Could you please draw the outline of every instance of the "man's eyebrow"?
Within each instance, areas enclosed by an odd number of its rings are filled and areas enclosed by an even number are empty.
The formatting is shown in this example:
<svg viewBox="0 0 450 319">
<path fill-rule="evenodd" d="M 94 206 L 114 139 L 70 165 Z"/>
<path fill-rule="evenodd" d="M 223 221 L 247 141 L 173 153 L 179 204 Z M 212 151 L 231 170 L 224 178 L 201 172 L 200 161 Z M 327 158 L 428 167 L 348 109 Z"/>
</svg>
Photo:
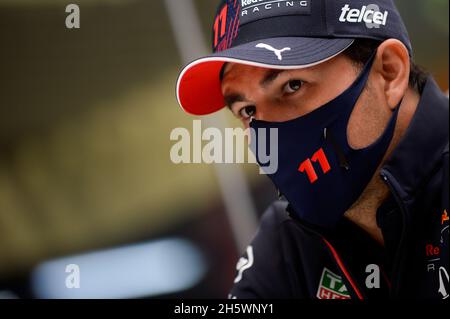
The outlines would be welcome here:
<svg viewBox="0 0 450 319">
<path fill-rule="evenodd" d="M 268 70 L 266 74 L 260 82 L 259 84 L 263 87 L 268 85 L 276 79 L 281 73 L 285 72 L 285 70 Z"/>
<path fill-rule="evenodd" d="M 228 94 L 230 95 L 226 95 L 224 98 L 226 105 L 231 109 L 233 104 L 238 102 L 242 102 L 246 101 L 246 99 L 243 95 L 239 94 Z"/>
<path fill-rule="evenodd" d="M 272 82 L 282 73 L 286 71 L 287 70 L 279 70 L 272 69 L 268 70 L 259 84 L 264 87 L 268 85 Z M 224 100 L 226 105 L 231 109 L 234 103 L 247 101 L 247 100 L 244 95 L 236 93 L 232 94 L 231 94 L 224 96 Z"/>
</svg>

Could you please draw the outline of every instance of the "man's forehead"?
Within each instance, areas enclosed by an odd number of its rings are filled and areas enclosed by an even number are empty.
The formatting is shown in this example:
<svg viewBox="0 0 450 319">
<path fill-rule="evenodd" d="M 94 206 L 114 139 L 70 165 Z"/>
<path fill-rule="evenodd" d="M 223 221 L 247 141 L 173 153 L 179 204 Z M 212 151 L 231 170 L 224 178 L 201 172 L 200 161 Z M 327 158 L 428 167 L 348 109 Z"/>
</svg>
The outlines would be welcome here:
<svg viewBox="0 0 450 319">
<path fill-rule="evenodd" d="M 223 76 L 227 75 L 230 72 L 234 69 L 241 67 L 242 68 L 246 68 L 244 67 L 251 68 L 255 68 L 257 67 L 252 67 L 247 65 L 236 63 L 230 62 L 228 62 L 224 64 L 222 72 Z"/>
<path fill-rule="evenodd" d="M 353 64 L 352 66 L 350 59 L 345 55 L 341 54 L 330 59 L 317 64 L 304 67 L 299 66 L 297 67 L 271 68 L 270 66 L 266 67 L 260 66 L 249 65 L 245 63 L 228 62 L 224 64 L 220 78 L 222 81 L 226 76 L 231 74 L 239 77 L 243 75 L 260 76 L 264 76 L 268 73 L 288 73 L 295 72 L 295 74 L 302 76 L 311 76 L 315 77 L 320 76 L 329 70 L 333 70 L 337 68 L 341 70 L 343 66 L 348 67 L 349 70 L 354 71 Z"/>
<path fill-rule="evenodd" d="M 274 69 L 255 66 L 237 63 L 229 62 L 225 63 L 222 69 L 221 80 L 223 80 L 226 76 L 230 74 L 243 75 L 250 73 L 254 76 L 254 75 L 261 74 L 265 74 L 269 72 L 274 71 Z"/>
</svg>

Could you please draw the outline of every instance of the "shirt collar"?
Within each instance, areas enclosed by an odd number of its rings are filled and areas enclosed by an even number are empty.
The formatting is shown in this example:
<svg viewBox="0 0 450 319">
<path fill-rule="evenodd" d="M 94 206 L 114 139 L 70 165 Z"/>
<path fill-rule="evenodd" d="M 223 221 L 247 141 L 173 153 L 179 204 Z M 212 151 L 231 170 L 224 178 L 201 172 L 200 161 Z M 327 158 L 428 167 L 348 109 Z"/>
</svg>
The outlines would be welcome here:
<svg viewBox="0 0 450 319">
<path fill-rule="evenodd" d="M 442 158 L 442 155 L 449 141 L 449 124 L 448 120 L 449 116 L 448 98 L 442 92 L 432 77 L 429 77 L 423 91 L 415 114 L 403 138 L 383 167 L 383 171 L 388 173 L 393 178 L 402 191 L 402 196 L 413 196 L 416 190 L 431 173 Z"/>
</svg>

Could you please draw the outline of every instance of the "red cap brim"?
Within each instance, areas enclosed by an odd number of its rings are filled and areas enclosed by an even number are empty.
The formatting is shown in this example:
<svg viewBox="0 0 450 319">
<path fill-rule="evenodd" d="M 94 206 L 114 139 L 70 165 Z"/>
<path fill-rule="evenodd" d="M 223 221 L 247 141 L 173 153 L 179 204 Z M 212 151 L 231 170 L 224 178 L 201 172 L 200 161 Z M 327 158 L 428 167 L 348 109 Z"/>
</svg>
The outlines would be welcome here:
<svg viewBox="0 0 450 319">
<path fill-rule="evenodd" d="M 211 114 L 223 108 L 225 104 L 220 83 L 220 73 L 225 61 L 205 61 L 197 64 L 194 64 L 184 70 L 180 75 L 177 85 L 177 97 L 179 103 L 185 112 L 197 116 Z"/>
</svg>

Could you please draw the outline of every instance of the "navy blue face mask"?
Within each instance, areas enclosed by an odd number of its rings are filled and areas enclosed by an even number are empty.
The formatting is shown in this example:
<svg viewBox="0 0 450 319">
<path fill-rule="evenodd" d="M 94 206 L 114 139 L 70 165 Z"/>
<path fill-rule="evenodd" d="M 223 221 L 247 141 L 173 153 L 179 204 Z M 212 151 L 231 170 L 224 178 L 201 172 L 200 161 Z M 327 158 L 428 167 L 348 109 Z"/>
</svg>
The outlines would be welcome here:
<svg viewBox="0 0 450 319">
<path fill-rule="evenodd" d="M 299 218 L 311 224 L 329 228 L 335 226 L 345 213 L 358 199 L 374 175 L 382 160 L 389 146 L 394 134 L 399 107 L 397 107 L 382 136 L 374 143 L 367 148 L 355 150 L 349 145 L 347 135 L 348 123 L 357 101 L 361 94 L 367 82 L 374 58 L 373 56 L 354 83 L 342 94 L 327 104 L 304 116 L 290 121 L 279 123 L 266 122 L 253 119 L 250 124 L 253 132 L 251 147 L 260 166 L 264 171 L 264 166 L 258 158 L 258 143 L 261 143 L 259 135 L 272 129 L 278 129 L 278 170 L 274 173 L 268 175 L 280 192 L 289 202 L 292 210 Z M 271 147 L 268 142 L 263 142 L 266 151 Z"/>
</svg>

